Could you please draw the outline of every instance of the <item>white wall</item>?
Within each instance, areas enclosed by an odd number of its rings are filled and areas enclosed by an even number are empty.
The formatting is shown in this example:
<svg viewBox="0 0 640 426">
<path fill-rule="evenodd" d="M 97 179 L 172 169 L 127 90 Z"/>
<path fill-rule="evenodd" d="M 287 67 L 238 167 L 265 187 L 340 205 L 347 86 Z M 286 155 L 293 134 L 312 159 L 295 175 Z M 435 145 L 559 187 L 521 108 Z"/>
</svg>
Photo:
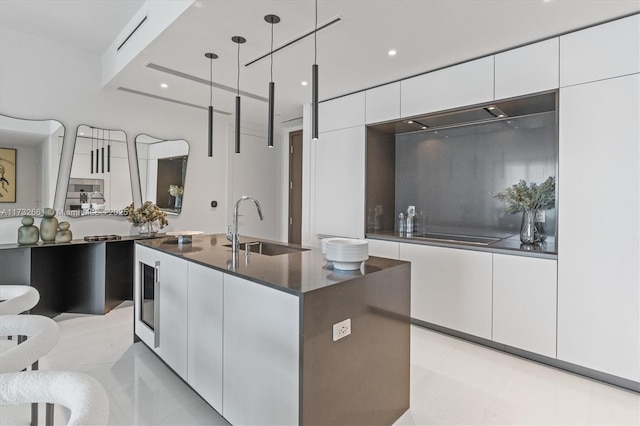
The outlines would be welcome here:
<svg viewBox="0 0 640 426">
<path fill-rule="evenodd" d="M 186 179 L 189 186 L 183 201 L 183 210 L 180 216 L 169 218 L 170 224 L 165 230 L 201 230 L 208 233 L 226 231 L 226 223 L 230 223 L 228 200 L 227 148 L 230 137 L 227 127 L 233 118 L 214 114 L 214 158 L 207 157 L 207 111 L 138 96 L 118 91 L 101 89 L 101 57 L 30 35 L 2 28 L 0 35 L 0 113 L 16 117 L 35 119 L 57 119 L 66 127 L 63 161 L 71 161 L 76 127 L 81 124 L 89 124 L 103 128 L 123 129 L 127 135 L 130 154 L 134 148 L 133 142 L 136 135 L 144 133 L 165 139 L 186 139 L 191 146 Z M 86 218 L 68 218 L 75 238 L 98 234 L 129 234 L 130 224 L 121 218 Z M 241 188 L 258 196 L 250 184 L 266 185 L 273 176 L 260 174 L 263 159 L 254 157 L 245 163 L 243 176 L 248 178 Z M 16 242 L 20 218 L 0 220 L 0 244 Z M 280 217 L 267 218 L 267 224 L 280 232 Z M 207 105 L 208 95 L 203 91 L 202 105 Z M 209 207 L 212 200 L 218 201 L 218 208 Z M 269 165 L 279 170 L 278 160 Z M 252 155 L 248 148 L 241 155 Z M 272 186 L 280 185 L 280 181 L 273 181 Z M 258 162 L 258 167 L 254 170 L 253 162 Z M 274 216 L 280 213 L 274 209 Z"/>
</svg>

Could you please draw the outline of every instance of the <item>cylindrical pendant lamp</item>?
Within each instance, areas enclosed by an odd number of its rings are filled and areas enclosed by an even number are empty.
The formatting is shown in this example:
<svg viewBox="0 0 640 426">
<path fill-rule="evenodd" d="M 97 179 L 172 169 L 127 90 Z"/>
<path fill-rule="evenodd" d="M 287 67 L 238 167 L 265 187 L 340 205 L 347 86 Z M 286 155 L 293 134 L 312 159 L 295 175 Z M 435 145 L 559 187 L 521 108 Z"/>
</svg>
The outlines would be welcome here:
<svg viewBox="0 0 640 426">
<path fill-rule="evenodd" d="M 237 57 L 238 60 L 237 65 L 237 93 L 235 107 L 236 107 L 235 116 L 235 153 L 240 154 L 240 109 L 240 92 L 239 88 L 240 74 L 240 45 L 246 42 L 246 38 L 239 36 L 233 36 L 232 41 L 238 44 Z"/>
</svg>

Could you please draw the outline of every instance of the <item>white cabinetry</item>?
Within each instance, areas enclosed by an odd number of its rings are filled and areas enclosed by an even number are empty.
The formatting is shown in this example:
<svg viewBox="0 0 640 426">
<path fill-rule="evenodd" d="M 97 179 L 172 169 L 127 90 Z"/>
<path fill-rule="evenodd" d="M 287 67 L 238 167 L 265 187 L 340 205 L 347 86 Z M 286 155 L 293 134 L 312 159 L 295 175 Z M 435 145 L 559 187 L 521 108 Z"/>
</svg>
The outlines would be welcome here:
<svg viewBox="0 0 640 426">
<path fill-rule="evenodd" d="M 224 274 L 224 384 L 223 415 L 231 424 L 282 425 L 299 423 L 299 409 L 300 309 L 298 297 L 230 275 Z"/>
<path fill-rule="evenodd" d="M 186 380 L 187 376 L 187 268 L 187 261 L 178 258 L 149 248 L 136 245 L 136 251 L 135 280 L 136 284 L 135 295 L 136 312 L 135 333 L 150 347 L 179 375 Z M 154 328 L 150 328 L 141 321 L 141 306 L 143 282 L 143 264 L 155 269 L 156 289 L 153 293 L 154 299 L 147 298 L 143 301 L 148 305 L 152 303 L 155 315 Z"/>
<path fill-rule="evenodd" d="M 411 261 L 411 317 L 417 319 L 491 340 L 492 298 L 492 253 L 402 243 L 399 252 L 401 260 Z"/>
<path fill-rule="evenodd" d="M 493 340 L 497 342 L 554 358 L 556 357 L 556 303 L 557 281 L 557 264 L 555 260 L 497 254 L 493 254 Z"/>
<path fill-rule="evenodd" d="M 365 125 L 365 93 L 361 92 L 355 94 L 349 95 L 323 102 L 319 104 L 319 131 L 323 132 L 357 126 Z"/>
<path fill-rule="evenodd" d="M 366 124 L 381 122 L 400 118 L 400 82 L 395 82 L 367 90 L 365 93 L 366 99 L 366 111 L 365 116 L 366 120 Z"/>
<path fill-rule="evenodd" d="M 365 222 L 365 137 L 366 131 L 364 126 L 359 126 L 344 129 L 321 133 L 319 140 L 313 143 L 315 150 L 315 233 L 319 235 L 328 235 L 359 238 L 364 238 Z"/>
<path fill-rule="evenodd" d="M 375 240 L 371 239 L 367 239 L 368 243 L 368 252 L 370 256 L 383 257 L 393 259 L 399 259 L 399 247 L 400 243 L 391 241 Z"/>
<path fill-rule="evenodd" d="M 502 99 L 555 89 L 559 87 L 559 38 L 554 38 L 529 45 L 495 55 L 495 99 Z"/>
<path fill-rule="evenodd" d="M 494 55 L 439 70 L 401 81 L 401 112 L 402 118 L 486 102 L 494 100 Z"/>
<path fill-rule="evenodd" d="M 561 87 L 609 78 L 636 73 L 640 72 L 640 14 L 632 16 L 569 34 L 560 37 L 560 83 Z"/>
<path fill-rule="evenodd" d="M 640 209 L 638 195 L 640 191 L 640 122 L 640 75 L 636 74 L 560 89 L 559 160 L 559 238 L 561 242 L 558 257 L 558 359 L 640 382 Z"/>
<path fill-rule="evenodd" d="M 216 410 L 222 414 L 223 354 L 222 348 L 223 342 L 223 273 L 214 269 L 188 262 L 188 275 L 189 279 L 188 290 L 188 383 L 195 390 Z"/>
</svg>

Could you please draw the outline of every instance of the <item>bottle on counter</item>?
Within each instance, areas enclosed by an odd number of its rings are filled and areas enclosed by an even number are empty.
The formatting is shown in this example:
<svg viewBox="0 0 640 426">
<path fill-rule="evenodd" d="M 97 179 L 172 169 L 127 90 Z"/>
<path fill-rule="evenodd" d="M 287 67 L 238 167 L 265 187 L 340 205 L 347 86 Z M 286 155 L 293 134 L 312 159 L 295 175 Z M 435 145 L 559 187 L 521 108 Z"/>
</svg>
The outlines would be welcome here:
<svg viewBox="0 0 640 426">
<path fill-rule="evenodd" d="M 398 231 L 400 235 L 404 235 L 406 232 L 406 222 L 404 216 L 405 215 L 401 212 L 399 215 L 398 220 Z"/>
<path fill-rule="evenodd" d="M 408 214 L 406 218 L 406 233 L 408 236 L 412 234 L 413 232 L 413 230 L 414 216 Z"/>
</svg>

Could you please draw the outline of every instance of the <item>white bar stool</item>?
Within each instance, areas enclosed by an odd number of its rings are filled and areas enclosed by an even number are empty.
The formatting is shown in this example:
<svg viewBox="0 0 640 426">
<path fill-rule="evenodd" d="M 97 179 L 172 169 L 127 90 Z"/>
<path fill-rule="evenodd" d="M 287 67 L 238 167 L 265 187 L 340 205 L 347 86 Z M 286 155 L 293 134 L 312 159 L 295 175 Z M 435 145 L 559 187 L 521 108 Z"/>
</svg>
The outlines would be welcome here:
<svg viewBox="0 0 640 426">
<path fill-rule="evenodd" d="M 16 315 L 28 311 L 36 305 L 40 298 L 39 292 L 34 288 L 28 285 L 0 285 L 0 315 Z"/>
<path fill-rule="evenodd" d="M 70 410 L 68 425 L 106 425 L 109 417 L 109 404 L 108 397 L 103 387 L 93 377 L 79 372 L 57 371 L 26 371 L 28 372 L 0 374 L 0 404 L 7 405 L 16 405 L 35 402 L 60 405 Z"/>
<path fill-rule="evenodd" d="M 0 336 L 10 336 L 14 335 L 27 336 L 28 339 L 9 349 L 0 353 L 0 374 L 18 372 L 25 369 L 31 365 L 33 370 L 38 370 L 38 360 L 45 355 L 57 344 L 59 336 L 59 328 L 57 323 L 51 319 L 43 316 L 31 315 L 2 315 L 0 319 Z M 53 409 L 47 404 L 46 417 L 47 424 L 52 424 Z M 32 404 L 32 424 L 37 426 L 37 404 Z"/>
</svg>

